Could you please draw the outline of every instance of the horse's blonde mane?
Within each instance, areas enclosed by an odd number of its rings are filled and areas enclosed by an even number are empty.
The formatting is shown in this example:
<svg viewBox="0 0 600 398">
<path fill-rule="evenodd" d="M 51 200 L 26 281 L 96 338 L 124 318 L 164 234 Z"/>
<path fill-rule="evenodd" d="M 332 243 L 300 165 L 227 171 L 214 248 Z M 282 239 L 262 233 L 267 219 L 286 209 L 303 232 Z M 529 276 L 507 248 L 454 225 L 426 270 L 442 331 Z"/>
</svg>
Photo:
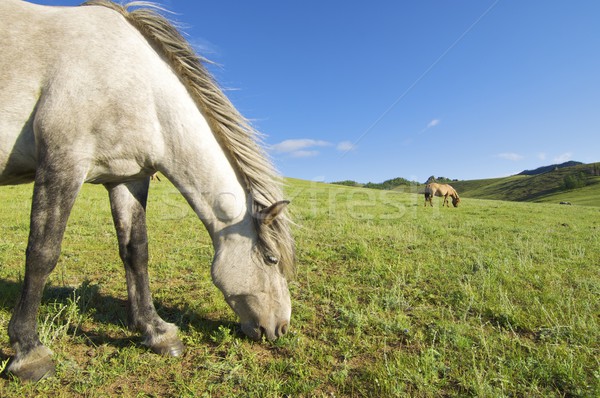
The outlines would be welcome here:
<svg viewBox="0 0 600 398">
<path fill-rule="evenodd" d="M 247 192 L 251 196 L 255 213 L 282 199 L 281 180 L 260 144 L 260 135 L 236 109 L 222 91 L 204 65 L 205 60 L 197 54 L 173 24 L 159 13 L 163 9 L 156 5 L 148 2 L 134 2 L 122 5 L 106 0 L 89 0 L 81 5 L 102 6 L 117 11 L 155 47 L 178 75 L 208 122 L 218 141 L 230 160 L 234 164 Z M 263 254 L 278 256 L 283 271 L 287 277 L 293 276 L 295 259 L 293 241 L 289 227 L 289 220 L 286 215 L 281 215 L 268 225 L 264 224 L 255 216 L 255 223 L 258 234 L 258 245 Z"/>
</svg>

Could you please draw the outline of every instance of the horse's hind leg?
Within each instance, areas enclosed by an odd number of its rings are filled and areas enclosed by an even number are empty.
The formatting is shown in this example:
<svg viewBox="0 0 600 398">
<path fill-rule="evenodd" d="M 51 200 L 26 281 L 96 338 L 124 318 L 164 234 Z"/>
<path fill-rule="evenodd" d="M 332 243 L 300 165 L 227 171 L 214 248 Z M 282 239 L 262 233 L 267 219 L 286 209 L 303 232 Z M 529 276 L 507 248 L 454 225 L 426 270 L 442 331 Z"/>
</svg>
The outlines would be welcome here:
<svg viewBox="0 0 600 398">
<path fill-rule="evenodd" d="M 35 381 L 54 374 L 54 365 L 52 359 L 52 352 L 40 342 L 37 332 L 37 315 L 46 281 L 49 275 L 55 267 L 59 257 L 61 244 L 69 214 L 83 181 L 83 171 L 77 175 L 77 168 L 65 165 L 59 169 L 53 166 L 42 155 L 36 175 L 32 203 L 29 238 L 26 255 L 25 275 L 21 295 L 8 326 L 8 334 L 16 355 L 8 366 L 7 371 L 23 380 Z"/>
<path fill-rule="evenodd" d="M 142 333 L 145 339 L 144 344 L 149 346 L 154 352 L 164 355 L 179 356 L 185 348 L 177 336 L 177 327 L 161 319 L 157 313 L 153 304 L 149 286 L 148 265 L 148 244 L 146 226 L 146 203 L 150 178 L 144 180 L 115 185 L 107 185 L 110 197 L 111 209 L 119 243 L 119 253 L 125 267 L 128 291 L 129 318 L 130 326 Z"/>
</svg>

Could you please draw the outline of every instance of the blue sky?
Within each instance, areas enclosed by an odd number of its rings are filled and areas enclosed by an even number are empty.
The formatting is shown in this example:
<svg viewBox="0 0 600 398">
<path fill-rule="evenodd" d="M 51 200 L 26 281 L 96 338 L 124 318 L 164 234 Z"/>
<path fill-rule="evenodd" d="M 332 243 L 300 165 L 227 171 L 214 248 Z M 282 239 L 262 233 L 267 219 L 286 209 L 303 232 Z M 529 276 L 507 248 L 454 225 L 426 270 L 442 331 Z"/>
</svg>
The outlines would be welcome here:
<svg viewBox="0 0 600 398">
<path fill-rule="evenodd" d="M 159 2 L 174 13 L 170 18 L 180 23 L 190 41 L 197 50 L 220 66 L 211 69 L 236 106 L 266 137 L 266 143 L 277 167 L 284 176 L 329 182 L 349 179 L 361 182 L 378 182 L 397 177 L 424 181 L 431 175 L 462 179 L 473 179 L 505 176 L 544 165 L 571 160 L 600 162 L 600 1 L 513 0 L 332 1 L 186 1 L 172 0 Z M 39 4 L 76 5 L 81 1 L 55 0 L 35 0 Z"/>
</svg>

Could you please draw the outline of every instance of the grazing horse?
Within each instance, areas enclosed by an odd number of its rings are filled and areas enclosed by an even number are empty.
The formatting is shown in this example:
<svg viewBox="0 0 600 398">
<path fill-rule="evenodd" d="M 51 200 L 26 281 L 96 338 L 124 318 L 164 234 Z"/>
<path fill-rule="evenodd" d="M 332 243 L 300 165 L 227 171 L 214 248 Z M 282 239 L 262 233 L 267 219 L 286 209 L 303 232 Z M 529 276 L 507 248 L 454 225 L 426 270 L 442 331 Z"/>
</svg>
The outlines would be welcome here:
<svg viewBox="0 0 600 398">
<path fill-rule="evenodd" d="M 158 354 L 177 356 L 184 351 L 176 326 L 161 319 L 153 306 L 148 277 L 148 243 L 145 215 L 150 176 L 158 170 L 180 191 L 209 232 L 215 250 L 211 268 L 212 279 L 233 311 L 239 316 L 242 331 L 253 340 L 274 340 L 287 332 L 292 311 L 287 281 L 295 273 L 294 246 L 285 209 L 289 202 L 282 200 L 281 180 L 267 158 L 255 131 L 233 106 L 206 70 L 204 63 L 173 25 L 148 4 L 141 8 L 118 5 L 106 0 L 92 0 L 79 7 L 47 7 L 16 0 L 1 0 L 0 11 L 0 185 L 34 182 L 23 288 L 7 329 L 14 354 L 7 371 L 24 380 L 37 380 L 55 373 L 51 350 L 41 344 L 37 332 L 37 315 L 46 279 L 56 266 L 68 217 L 82 183 L 102 184 L 107 190 L 127 282 L 130 325 L 144 336 L 144 344 Z"/>
<path fill-rule="evenodd" d="M 452 197 L 452 203 L 454 207 L 457 207 L 460 201 L 459 195 L 453 187 L 447 184 L 430 183 L 426 185 L 424 193 L 425 199 L 425 206 L 427 206 L 428 201 L 431 206 L 433 206 L 432 202 L 433 196 L 444 197 L 443 206 L 445 205 L 449 207 L 448 196 Z"/>
</svg>

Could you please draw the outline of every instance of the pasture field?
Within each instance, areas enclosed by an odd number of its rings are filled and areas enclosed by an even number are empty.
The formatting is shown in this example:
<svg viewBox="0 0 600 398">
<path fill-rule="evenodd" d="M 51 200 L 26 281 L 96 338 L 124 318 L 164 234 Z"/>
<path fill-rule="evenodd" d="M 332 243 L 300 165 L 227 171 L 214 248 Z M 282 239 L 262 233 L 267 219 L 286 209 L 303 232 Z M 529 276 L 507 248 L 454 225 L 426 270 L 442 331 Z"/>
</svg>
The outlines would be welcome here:
<svg viewBox="0 0 600 398">
<path fill-rule="evenodd" d="M 290 284 L 293 307 L 291 331 L 277 342 L 252 343 L 239 332 L 235 317 L 210 279 L 212 247 L 203 226 L 169 182 L 152 182 L 148 212 L 152 290 L 160 315 L 179 325 L 187 351 L 182 358 L 165 358 L 150 353 L 126 327 L 124 270 L 119 259 L 106 192 L 99 186 L 85 186 L 70 220 L 59 264 L 49 280 L 39 318 L 41 338 L 53 349 L 57 363 L 57 377 L 30 385 L 8 378 L 0 379 L 0 397 L 34 396 L 213 397 L 235 396 L 250 397 L 599 397 L 600 389 L 600 207 L 526 203 L 463 199 L 459 208 L 440 208 L 441 199 L 434 198 L 434 208 L 424 208 L 422 195 L 336 186 L 288 179 L 286 189 L 296 227 L 298 268 L 296 280 Z M 22 280 L 32 186 L 0 187 L 0 225 L 0 368 L 4 368 L 12 352 L 5 332 Z"/>
</svg>

